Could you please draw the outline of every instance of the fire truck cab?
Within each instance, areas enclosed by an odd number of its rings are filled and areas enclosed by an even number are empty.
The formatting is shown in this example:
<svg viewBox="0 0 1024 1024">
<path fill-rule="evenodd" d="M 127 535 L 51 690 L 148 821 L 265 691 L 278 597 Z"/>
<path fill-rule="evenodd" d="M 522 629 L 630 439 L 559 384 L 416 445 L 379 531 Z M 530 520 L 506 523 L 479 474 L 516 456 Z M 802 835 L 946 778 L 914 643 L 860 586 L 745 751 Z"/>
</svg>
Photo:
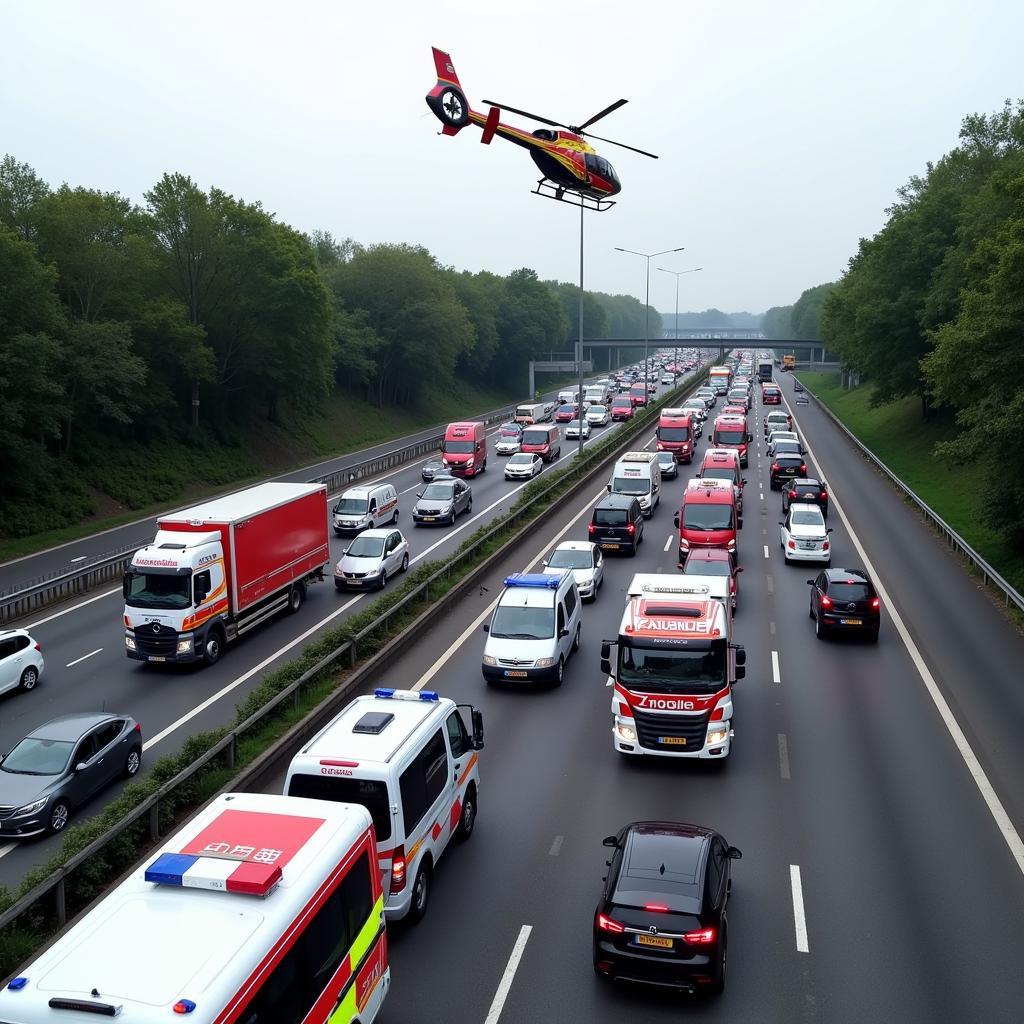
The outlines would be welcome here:
<svg viewBox="0 0 1024 1024">
<path fill-rule="evenodd" d="M 636 574 L 627 590 L 627 603 L 616 641 L 602 642 L 601 669 L 609 676 L 613 691 L 611 704 L 614 748 L 623 755 L 710 759 L 725 759 L 731 750 L 733 709 L 732 686 L 745 675 L 745 650 L 732 642 L 732 618 L 726 594 L 715 596 L 707 583 L 697 583 L 685 577 L 673 578 L 658 574 Z"/>
</svg>

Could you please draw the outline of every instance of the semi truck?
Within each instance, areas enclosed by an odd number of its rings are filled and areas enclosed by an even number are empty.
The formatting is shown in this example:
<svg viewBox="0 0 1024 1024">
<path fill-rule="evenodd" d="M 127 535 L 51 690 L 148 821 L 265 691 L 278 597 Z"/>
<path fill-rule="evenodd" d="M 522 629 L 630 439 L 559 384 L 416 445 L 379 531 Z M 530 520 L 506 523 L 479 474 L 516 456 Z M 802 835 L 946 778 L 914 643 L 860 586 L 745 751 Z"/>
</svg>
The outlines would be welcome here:
<svg viewBox="0 0 1024 1024">
<path fill-rule="evenodd" d="M 769 359 L 761 359 L 758 363 L 758 377 L 761 382 L 770 382 L 773 378 L 773 362 Z"/>
<path fill-rule="evenodd" d="M 297 612 L 304 601 L 307 584 L 322 580 L 330 561 L 326 487 L 321 484 L 269 482 L 159 518 L 154 542 L 135 553 L 123 579 L 125 644 L 127 658 L 152 663 L 217 662 L 227 644 L 281 611 Z"/>
</svg>

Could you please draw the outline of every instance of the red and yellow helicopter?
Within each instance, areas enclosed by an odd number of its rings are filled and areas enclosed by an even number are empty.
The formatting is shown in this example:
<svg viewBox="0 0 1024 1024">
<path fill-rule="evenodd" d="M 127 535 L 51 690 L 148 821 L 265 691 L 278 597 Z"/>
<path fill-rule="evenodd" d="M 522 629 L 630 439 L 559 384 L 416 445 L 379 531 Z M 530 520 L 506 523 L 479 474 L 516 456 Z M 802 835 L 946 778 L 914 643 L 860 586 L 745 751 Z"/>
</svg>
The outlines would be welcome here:
<svg viewBox="0 0 1024 1024">
<path fill-rule="evenodd" d="M 598 211 L 605 210 L 615 204 L 609 199 L 620 192 L 621 184 L 610 162 L 599 155 L 585 139 L 592 138 L 656 159 L 655 154 L 591 134 L 586 129 L 628 101 L 619 99 L 577 127 L 565 125 L 537 115 L 489 100 L 482 101 L 490 107 L 486 115 L 470 108 L 449 55 L 435 47 L 433 53 L 437 76 L 436 84 L 426 97 L 426 103 L 442 124 L 442 134 L 452 136 L 471 123 L 482 129 L 481 143 L 489 144 L 496 135 L 527 149 L 543 175 L 533 193 Z M 501 123 L 499 119 L 503 109 L 550 126 L 530 132 Z"/>
</svg>

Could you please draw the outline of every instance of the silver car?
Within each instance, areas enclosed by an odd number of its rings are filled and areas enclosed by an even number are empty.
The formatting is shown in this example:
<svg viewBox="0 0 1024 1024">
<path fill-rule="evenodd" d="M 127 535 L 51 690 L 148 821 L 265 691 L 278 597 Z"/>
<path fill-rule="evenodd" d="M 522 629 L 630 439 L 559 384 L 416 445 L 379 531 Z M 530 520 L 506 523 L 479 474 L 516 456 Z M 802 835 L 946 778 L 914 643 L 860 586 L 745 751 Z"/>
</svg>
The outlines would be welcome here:
<svg viewBox="0 0 1024 1024">
<path fill-rule="evenodd" d="M 141 727 L 131 716 L 93 712 L 61 716 L 35 729 L 0 760 L 0 838 L 24 838 L 45 832 L 56 833 L 63 831 L 74 809 L 84 804 L 99 791 L 117 779 L 135 777 L 141 765 L 142 743 Z"/>
<path fill-rule="evenodd" d="M 596 600 L 597 593 L 603 583 L 603 555 L 599 547 L 592 542 L 568 541 L 557 545 L 547 560 L 543 562 L 544 574 L 561 575 L 567 568 L 572 570 L 581 599 Z"/>
<path fill-rule="evenodd" d="M 388 579 L 400 572 L 407 572 L 409 564 L 409 546 L 401 531 L 393 528 L 379 528 L 364 531 L 352 542 L 336 565 L 335 574 L 335 585 L 338 590 L 354 589 L 383 588 Z"/>
<path fill-rule="evenodd" d="M 573 438 L 578 440 L 582 432 L 583 439 L 589 438 L 591 431 L 590 423 L 585 418 L 582 422 L 578 419 L 573 419 L 566 424 L 565 433 L 567 439 Z"/>
<path fill-rule="evenodd" d="M 472 491 L 470 486 L 463 481 L 449 476 L 438 476 L 419 493 L 412 511 L 412 518 L 415 525 L 428 524 L 443 524 L 454 525 L 457 516 L 463 512 L 472 513 Z"/>
</svg>

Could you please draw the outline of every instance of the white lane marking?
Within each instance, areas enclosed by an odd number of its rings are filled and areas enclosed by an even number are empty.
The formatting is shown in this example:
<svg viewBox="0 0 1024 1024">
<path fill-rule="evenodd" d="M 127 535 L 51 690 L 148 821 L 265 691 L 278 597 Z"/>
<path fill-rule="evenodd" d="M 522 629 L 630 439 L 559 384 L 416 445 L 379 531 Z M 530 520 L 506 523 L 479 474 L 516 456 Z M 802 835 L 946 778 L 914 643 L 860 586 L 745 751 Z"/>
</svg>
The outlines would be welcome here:
<svg viewBox="0 0 1024 1024">
<path fill-rule="evenodd" d="M 557 835 L 554 839 L 549 854 L 551 856 L 558 856 L 560 852 L 564 839 L 563 835 Z"/>
<path fill-rule="evenodd" d="M 412 486 L 398 492 L 400 494 L 406 494 L 419 488 L 426 486 L 425 482 L 421 481 L 416 483 Z"/>
<path fill-rule="evenodd" d="M 782 779 L 790 779 L 790 772 L 787 736 L 783 733 L 777 733 L 778 744 L 780 775 Z"/>
<path fill-rule="evenodd" d="M 0 848 L 0 858 L 1 858 L 14 850 L 19 844 L 15 843 L 10 843 Z"/>
<path fill-rule="evenodd" d="M 76 665 L 101 652 L 104 648 L 101 647 L 67 664 L 66 667 L 69 668 Z"/>
<path fill-rule="evenodd" d="M 663 550 L 666 552 L 669 551 L 674 539 L 675 539 L 674 535 L 669 535 Z"/>
<path fill-rule="evenodd" d="M 834 491 L 830 487 L 830 502 L 839 514 L 848 532 L 862 564 L 871 576 L 892 621 L 909 654 L 928 693 L 1012 855 L 1020 872 L 1024 875 L 1024 842 L 1016 829 L 929 669 L 886 588 L 881 581 L 881 576 L 872 563 Z M 801 431 L 805 446 L 820 474 L 822 466 L 807 441 L 805 432 Z"/>
<path fill-rule="evenodd" d="M 778 651 L 772 650 L 771 654 L 772 670 L 773 682 L 777 684 L 781 682 L 781 678 Z"/>
<path fill-rule="evenodd" d="M 766 544 L 764 545 L 763 546 L 763 554 L 765 559 L 769 559 L 769 550 L 767 544 Z"/>
<path fill-rule="evenodd" d="M 85 561 L 89 556 L 83 555 L 84 556 L 79 556 L 75 558 L 71 559 L 69 564 L 76 564 L 80 562 Z"/>
<path fill-rule="evenodd" d="M 119 586 L 108 591 L 99 594 L 39 620 L 22 628 L 31 631 L 47 623 L 90 604 L 115 594 L 123 594 L 123 588 Z"/>
<path fill-rule="evenodd" d="M 795 928 L 796 946 L 798 952 L 808 953 L 809 949 L 801 880 L 800 869 L 798 865 L 790 865 L 790 874 Z"/>
<path fill-rule="evenodd" d="M 770 575 L 766 575 L 766 587 L 769 594 L 774 594 L 774 586 L 773 577 Z"/>
<path fill-rule="evenodd" d="M 336 618 L 366 595 L 358 594 L 307 630 L 212 695 L 144 743 L 143 750 L 147 751 L 195 717 L 288 651 L 322 628 L 327 623 Z"/>
<path fill-rule="evenodd" d="M 532 930 L 532 925 L 522 925 L 486 1018 L 483 1024 L 497 1024 L 510 989 L 516 972 Z"/>
<path fill-rule="evenodd" d="M 770 621 L 769 626 L 770 634 L 775 636 L 776 630 L 776 626 L 774 621 Z"/>
<path fill-rule="evenodd" d="M 763 492 L 760 492 L 759 495 L 761 501 L 763 501 L 765 500 Z"/>
</svg>

